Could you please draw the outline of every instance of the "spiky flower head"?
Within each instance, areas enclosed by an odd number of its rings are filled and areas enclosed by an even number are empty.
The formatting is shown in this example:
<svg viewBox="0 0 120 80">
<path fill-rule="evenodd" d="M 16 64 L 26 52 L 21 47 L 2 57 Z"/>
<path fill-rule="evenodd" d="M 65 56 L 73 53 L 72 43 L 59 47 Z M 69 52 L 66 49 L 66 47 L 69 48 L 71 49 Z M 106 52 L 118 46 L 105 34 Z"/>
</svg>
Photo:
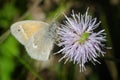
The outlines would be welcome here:
<svg viewBox="0 0 120 80">
<path fill-rule="evenodd" d="M 64 15 L 66 19 L 64 24 L 60 24 L 62 25 L 58 28 L 57 32 L 59 39 L 59 41 L 58 46 L 63 47 L 60 51 L 56 52 L 59 53 L 65 54 L 64 55 L 60 60 L 60 61 L 65 58 L 67 58 L 66 61 L 68 61 L 69 60 L 74 62 L 75 63 L 79 64 L 80 68 L 80 72 L 82 72 L 86 70 L 85 65 L 86 62 L 91 61 L 92 63 L 97 62 L 99 63 L 96 58 L 100 56 L 101 54 L 103 57 L 105 52 L 101 49 L 104 47 L 103 41 L 104 42 L 106 41 L 106 37 L 104 31 L 105 30 L 101 30 L 97 32 L 95 32 L 95 29 L 98 28 L 101 22 L 97 22 L 97 18 L 92 18 L 92 16 L 88 15 L 88 8 L 86 12 L 84 15 L 83 15 L 79 13 L 77 14 L 73 13 L 75 12 L 73 10 L 72 17 L 68 17 L 65 15 Z"/>
</svg>

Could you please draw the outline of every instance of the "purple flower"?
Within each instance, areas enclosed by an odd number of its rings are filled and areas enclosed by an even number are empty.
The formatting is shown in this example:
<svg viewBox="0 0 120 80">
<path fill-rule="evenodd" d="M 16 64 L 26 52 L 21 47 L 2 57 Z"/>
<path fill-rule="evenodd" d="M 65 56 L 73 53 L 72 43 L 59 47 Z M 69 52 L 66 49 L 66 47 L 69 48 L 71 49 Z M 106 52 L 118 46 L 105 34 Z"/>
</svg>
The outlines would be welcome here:
<svg viewBox="0 0 120 80">
<path fill-rule="evenodd" d="M 59 39 L 59 41 L 58 46 L 63 47 L 60 51 L 56 52 L 59 53 L 65 54 L 64 55 L 60 60 L 60 61 L 65 58 L 67 58 L 65 62 L 67 62 L 69 60 L 74 62 L 75 63 L 79 64 L 80 68 L 80 72 L 82 72 L 86 70 L 85 65 L 86 62 L 91 61 L 94 65 L 94 62 L 98 62 L 98 63 L 100 62 L 95 59 L 101 55 L 104 56 L 104 52 L 105 53 L 102 49 L 104 46 L 103 42 L 107 41 L 106 40 L 106 37 L 104 31 L 105 30 L 101 30 L 97 32 L 95 32 L 95 29 L 99 27 L 100 21 L 97 23 L 97 18 L 92 18 L 92 16 L 88 15 L 88 8 L 86 12 L 84 15 L 79 14 L 81 13 L 75 14 L 73 10 L 72 16 L 71 18 L 66 16 L 65 14 L 65 18 L 66 18 L 65 24 L 60 24 L 62 25 L 58 28 L 57 32 Z"/>
</svg>

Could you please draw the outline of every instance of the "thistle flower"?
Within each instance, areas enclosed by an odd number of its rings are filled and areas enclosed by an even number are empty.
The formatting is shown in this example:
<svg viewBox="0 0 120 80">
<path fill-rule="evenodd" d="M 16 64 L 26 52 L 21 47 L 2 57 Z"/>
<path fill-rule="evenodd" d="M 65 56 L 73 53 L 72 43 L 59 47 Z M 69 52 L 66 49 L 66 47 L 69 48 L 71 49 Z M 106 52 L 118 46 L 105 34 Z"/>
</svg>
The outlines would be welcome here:
<svg viewBox="0 0 120 80">
<path fill-rule="evenodd" d="M 74 62 L 75 65 L 75 63 L 79 64 L 80 68 L 80 72 L 82 72 L 86 70 L 85 65 L 86 62 L 91 61 L 94 65 L 94 62 L 98 62 L 99 64 L 99 62 L 96 58 L 100 56 L 101 54 L 103 57 L 105 52 L 102 49 L 104 46 L 103 42 L 106 41 L 106 37 L 104 31 L 105 30 L 101 30 L 97 32 L 95 32 L 95 29 L 98 28 L 101 22 L 99 21 L 97 24 L 97 18 L 92 18 L 92 16 L 88 15 L 88 8 L 86 12 L 84 15 L 79 14 L 81 13 L 75 14 L 73 10 L 72 15 L 72 17 L 71 18 L 66 16 L 67 15 L 64 15 L 66 19 L 65 23 L 60 26 L 57 31 L 57 33 L 59 37 L 59 41 L 58 46 L 63 47 L 60 51 L 56 52 L 59 53 L 65 54 L 64 55 L 60 60 L 60 61 L 65 58 L 67 58 L 65 62 L 67 62 L 69 60 Z"/>
</svg>

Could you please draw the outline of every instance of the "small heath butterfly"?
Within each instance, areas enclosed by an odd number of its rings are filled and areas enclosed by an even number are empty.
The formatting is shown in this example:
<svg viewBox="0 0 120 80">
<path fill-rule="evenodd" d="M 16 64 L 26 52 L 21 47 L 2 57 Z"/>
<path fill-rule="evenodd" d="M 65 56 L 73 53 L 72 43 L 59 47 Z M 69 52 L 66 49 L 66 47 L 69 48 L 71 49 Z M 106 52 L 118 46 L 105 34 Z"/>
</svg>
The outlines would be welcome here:
<svg viewBox="0 0 120 80">
<path fill-rule="evenodd" d="M 15 23 L 11 26 L 10 30 L 13 36 L 23 45 L 24 45 L 25 48 L 30 57 L 32 57 L 34 59 L 44 61 L 48 60 L 49 58 L 50 53 L 53 48 L 54 43 L 55 39 L 56 25 L 54 25 L 54 23 L 49 24 L 41 21 L 31 20 L 23 20 L 25 21 L 20 21 Z"/>
</svg>

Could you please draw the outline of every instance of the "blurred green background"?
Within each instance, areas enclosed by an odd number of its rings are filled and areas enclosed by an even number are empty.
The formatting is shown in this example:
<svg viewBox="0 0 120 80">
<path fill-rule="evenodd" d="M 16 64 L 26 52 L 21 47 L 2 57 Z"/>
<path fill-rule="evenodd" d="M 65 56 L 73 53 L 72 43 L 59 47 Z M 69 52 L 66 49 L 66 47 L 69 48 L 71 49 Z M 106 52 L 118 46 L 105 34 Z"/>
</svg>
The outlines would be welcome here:
<svg viewBox="0 0 120 80">
<path fill-rule="evenodd" d="M 0 80 L 120 80 L 120 49 L 119 51 L 120 45 L 120 0 L 0 0 Z M 72 10 L 75 10 L 75 12 L 79 12 L 84 13 L 89 6 L 89 11 L 92 16 L 97 18 L 102 21 L 101 25 L 101 28 L 105 29 L 107 34 L 107 39 L 106 46 L 108 47 L 112 47 L 112 49 L 105 49 L 106 53 L 105 57 L 98 58 L 98 60 L 102 63 L 100 64 L 96 63 L 95 67 L 92 63 L 87 63 L 86 65 L 87 71 L 83 73 L 81 73 L 80 74 L 78 65 L 71 63 L 73 62 L 68 62 L 64 65 L 64 60 L 60 62 L 58 62 L 62 55 L 55 55 L 51 54 L 50 59 L 50 60 L 46 62 L 38 61 L 31 59 L 26 52 L 24 46 L 21 45 L 10 33 L 9 29 L 11 25 L 12 24 L 17 21 L 28 19 L 31 19 L 44 21 L 49 23 L 53 20 L 57 20 L 59 22 L 63 22 L 64 18 L 62 13 L 64 12 L 65 14 L 69 16 L 70 15 Z M 53 53 L 60 49 L 55 45 L 54 50 L 53 48 Z"/>
</svg>

